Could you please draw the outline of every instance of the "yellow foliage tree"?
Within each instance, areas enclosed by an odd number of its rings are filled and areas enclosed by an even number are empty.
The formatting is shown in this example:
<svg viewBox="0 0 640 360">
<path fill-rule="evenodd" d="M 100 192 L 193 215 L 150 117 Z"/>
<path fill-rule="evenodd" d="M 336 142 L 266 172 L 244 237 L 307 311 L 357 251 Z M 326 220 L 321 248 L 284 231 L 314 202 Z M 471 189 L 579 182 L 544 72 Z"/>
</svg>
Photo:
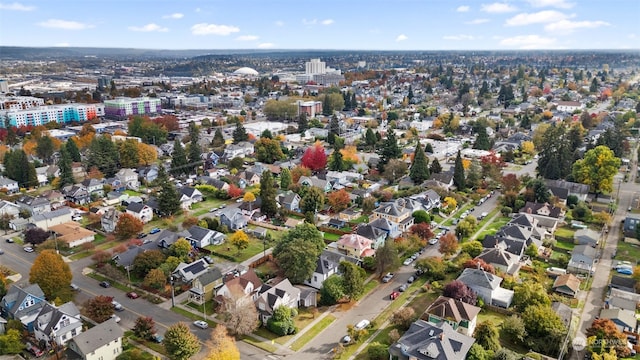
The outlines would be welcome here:
<svg viewBox="0 0 640 360">
<path fill-rule="evenodd" d="M 250 203 L 255 201 L 256 200 L 255 195 L 251 192 L 246 192 L 243 197 L 243 202 L 248 202 Z"/>
<path fill-rule="evenodd" d="M 521 145 L 522 152 L 529 155 L 533 155 L 535 151 L 535 147 L 533 142 L 531 141 L 523 141 Z"/>
<path fill-rule="evenodd" d="M 37 142 L 34 140 L 27 140 L 29 141 L 25 141 L 23 145 L 23 149 L 27 155 L 34 155 L 37 147 Z"/>
<path fill-rule="evenodd" d="M 245 232 L 241 230 L 237 230 L 235 233 L 230 236 L 229 240 L 231 243 L 233 245 L 238 249 L 238 253 L 249 246 L 249 239 Z"/>
<path fill-rule="evenodd" d="M 357 148 L 354 146 L 349 145 L 351 146 L 345 146 L 345 148 L 341 149 L 340 152 L 342 154 L 344 162 L 345 161 L 349 161 L 354 163 L 358 163 L 359 159 L 357 153 Z"/>
<path fill-rule="evenodd" d="M 444 200 L 443 205 L 443 209 L 448 213 L 449 213 L 456 209 L 457 205 L 457 201 L 452 197 L 445 197 Z"/>
<path fill-rule="evenodd" d="M 0 161 L 4 161 L 4 155 L 8 152 L 9 148 L 8 146 L 4 145 L 0 145 Z"/>
<path fill-rule="evenodd" d="M 463 168 L 466 170 L 471 166 L 471 160 L 463 158 L 462 161 Z"/>
<path fill-rule="evenodd" d="M 153 146 L 143 143 L 137 143 L 138 156 L 140 165 L 149 165 L 155 163 L 157 159 L 157 152 Z"/>
<path fill-rule="evenodd" d="M 222 325 L 218 324 L 212 331 L 210 339 L 206 344 L 209 349 L 209 352 L 204 360 L 240 360 L 240 353 L 235 343 L 235 339 L 228 335 L 227 329 Z"/>
</svg>

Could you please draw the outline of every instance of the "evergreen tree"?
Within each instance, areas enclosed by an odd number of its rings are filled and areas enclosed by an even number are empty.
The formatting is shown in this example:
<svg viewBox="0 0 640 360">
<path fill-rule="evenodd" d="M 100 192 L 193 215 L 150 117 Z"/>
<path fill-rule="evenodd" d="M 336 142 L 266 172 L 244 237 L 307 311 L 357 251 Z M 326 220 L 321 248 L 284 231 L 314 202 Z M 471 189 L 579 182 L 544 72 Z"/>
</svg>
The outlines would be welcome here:
<svg viewBox="0 0 640 360">
<path fill-rule="evenodd" d="M 413 99 L 414 95 L 412 88 L 412 86 L 410 85 L 408 90 L 408 94 L 407 97 L 409 100 L 410 102 Z"/>
<path fill-rule="evenodd" d="M 367 128 L 365 135 L 365 142 L 367 147 L 374 148 L 377 142 L 377 138 L 371 128 Z"/>
<path fill-rule="evenodd" d="M 485 127 L 481 125 L 482 126 L 478 126 L 477 131 L 477 135 L 476 140 L 473 146 L 474 149 L 485 150 L 489 150 L 491 147 L 491 143 L 489 138 Z"/>
<path fill-rule="evenodd" d="M 94 166 L 107 177 L 113 177 L 120 167 L 119 160 L 119 153 L 116 144 L 108 138 L 103 136 L 97 136 L 90 143 L 87 155 L 87 168 L 90 169 Z"/>
<path fill-rule="evenodd" d="M 80 162 L 81 160 L 81 155 L 78 148 L 76 142 L 70 139 L 66 142 L 65 146 L 69 156 L 72 162 Z"/>
<path fill-rule="evenodd" d="M 589 92 L 594 93 L 598 91 L 599 86 L 598 81 L 596 77 L 594 77 L 590 86 Z"/>
<path fill-rule="evenodd" d="M 188 173 L 186 167 L 188 162 L 186 153 L 179 139 L 176 138 L 174 141 L 174 147 L 172 155 L 171 166 L 171 173 L 175 176 L 177 176 Z"/>
<path fill-rule="evenodd" d="M 180 196 L 173 182 L 169 181 L 164 165 L 159 165 L 157 181 L 161 187 L 157 198 L 159 210 L 160 213 L 167 216 L 171 216 L 177 213 L 180 208 Z"/>
<path fill-rule="evenodd" d="M 458 150 L 454 168 L 453 181 L 454 185 L 456 186 L 458 190 L 463 191 L 466 189 L 464 169 L 460 150 Z"/>
<path fill-rule="evenodd" d="M 437 158 L 434 158 L 434 159 L 430 166 L 430 173 L 433 174 L 437 174 L 441 172 L 442 170 L 442 168 Z"/>
<path fill-rule="evenodd" d="M 249 138 L 248 134 L 247 134 L 246 130 L 240 121 L 237 121 L 235 130 L 233 132 L 233 142 L 236 144 L 243 141 L 247 141 Z"/>
<path fill-rule="evenodd" d="M 60 159 L 58 165 L 60 171 L 60 175 L 59 188 L 69 185 L 74 184 L 74 178 L 72 172 L 71 162 L 71 158 L 69 152 L 66 147 L 61 147 L 60 152 Z M 71 139 L 69 142 L 73 142 Z"/>
<path fill-rule="evenodd" d="M 489 93 L 489 91 L 488 85 L 487 81 L 483 81 L 481 88 L 479 92 L 479 97 L 485 97 L 483 96 Z"/>
<path fill-rule="evenodd" d="M 354 109 L 357 107 L 357 103 L 356 94 L 354 93 L 352 93 L 351 104 L 351 108 Z"/>
<path fill-rule="evenodd" d="M 429 154 L 433 154 L 434 151 L 431 143 L 428 142 L 425 146 L 424 152 Z"/>
<path fill-rule="evenodd" d="M 331 97 L 327 95 L 330 95 L 326 93 L 323 99 L 322 110 L 323 115 L 327 116 L 331 115 L 332 111 Z"/>
<path fill-rule="evenodd" d="M 298 117 L 298 131 L 301 135 L 302 134 L 307 130 L 308 130 L 309 126 L 308 122 L 307 115 L 305 112 L 301 112 L 301 113 Z"/>
<path fill-rule="evenodd" d="M 340 128 L 338 119 L 336 115 L 334 114 L 331 118 L 329 126 L 329 132 L 328 139 L 327 139 L 329 144 L 334 144 L 335 140 L 335 136 L 336 137 L 340 135 Z"/>
<path fill-rule="evenodd" d="M 280 175 L 280 188 L 283 190 L 287 190 L 291 184 L 292 180 L 291 171 L 287 168 L 283 168 Z"/>
<path fill-rule="evenodd" d="M 275 182 L 272 175 L 270 170 L 265 170 L 262 174 L 260 184 L 260 196 L 262 201 L 260 210 L 262 214 L 263 214 L 270 218 L 276 215 L 278 210 L 276 200 L 276 193 Z"/>
<path fill-rule="evenodd" d="M 415 151 L 413 162 L 410 169 L 409 176 L 415 184 L 420 184 L 426 180 L 430 177 L 428 162 L 428 158 L 426 156 L 420 143 L 418 141 Z"/>
<path fill-rule="evenodd" d="M 343 156 L 339 150 L 334 150 L 329 160 L 329 167 L 328 165 L 329 170 L 334 171 L 342 171 L 345 165 L 344 161 Z"/>
<path fill-rule="evenodd" d="M 188 152 L 188 157 L 187 161 L 189 165 L 188 169 L 190 173 L 196 173 L 199 165 L 202 161 L 201 156 L 202 150 L 199 144 L 200 136 L 200 131 L 195 122 L 189 122 L 189 133 L 191 141 L 189 145 Z"/>
<path fill-rule="evenodd" d="M 396 159 L 401 156 L 402 152 L 398 145 L 396 136 L 394 130 L 389 130 L 382 146 L 379 151 L 380 159 L 378 166 L 378 170 L 382 172 L 384 170 L 384 166 L 392 159 Z"/>
<path fill-rule="evenodd" d="M 263 139 L 273 139 L 273 136 L 270 130 L 268 129 L 266 129 L 261 133 L 260 138 Z"/>
<path fill-rule="evenodd" d="M 225 143 L 225 141 L 220 128 L 217 128 L 215 132 L 212 140 L 212 144 L 210 144 L 214 147 L 220 147 L 224 145 Z"/>
<path fill-rule="evenodd" d="M 42 136 L 37 140 L 36 153 L 39 158 L 43 160 L 47 164 L 51 164 L 51 158 L 54 152 L 54 147 L 52 139 L 48 136 Z"/>
<path fill-rule="evenodd" d="M 9 119 L 7 118 L 6 117 L 4 124 L 5 129 L 7 129 L 7 135 L 5 141 L 7 145 L 12 146 L 16 145 L 18 142 L 17 135 L 15 129 L 10 123 Z"/>
</svg>

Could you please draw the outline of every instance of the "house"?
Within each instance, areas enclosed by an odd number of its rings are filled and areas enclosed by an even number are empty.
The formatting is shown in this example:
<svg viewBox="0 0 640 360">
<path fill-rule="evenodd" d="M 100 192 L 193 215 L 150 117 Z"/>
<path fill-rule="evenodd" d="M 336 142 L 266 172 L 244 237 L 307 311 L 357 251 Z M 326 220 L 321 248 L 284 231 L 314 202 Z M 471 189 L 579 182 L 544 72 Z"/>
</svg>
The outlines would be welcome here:
<svg viewBox="0 0 640 360">
<path fill-rule="evenodd" d="M 466 358 L 469 351 L 475 340 L 474 338 L 455 331 L 449 323 L 444 321 L 437 324 L 433 324 L 419 319 L 413 323 L 403 336 L 389 347 L 390 358 L 401 360 L 462 360 Z"/>
<path fill-rule="evenodd" d="M 393 202 L 382 203 L 379 207 L 374 210 L 372 214 L 371 219 L 375 220 L 379 219 L 383 219 L 387 220 L 393 224 L 393 229 L 398 232 L 401 233 L 408 231 L 410 227 L 414 224 L 414 220 L 412 216 L 412 209 L 406 207 L 406 201 L 403 199 L 398 199 L 397 201 Z M 389 234 L 390 236 L 395 238 L 394 234 Z"/>
<path fill-rule="evenodd" d="M 479 259 L 492 266 L 497 270 L 499 270 L 510 275 L 515 275 L 518 273 L 520 266 L 520 256 L 511 253 L 499 247 L 485 249 L 474 259 Z"/>
<path fill-rule="evenodd" d="M 20 211 L 20 207 L 17 205 L 13 203 L 9 202 L 5 200 L 0 200 L 0 216 L 9 217 L 9 218 L 13 218 L 19 215 Z"/>
<path fill-rule="evenodd" d="M 609 285 L 609 289 L 615 289 L 635 293 L 636 285 L 637 281 L 631 277 L 627 277 L 618 275 L 612 275 Z"/>
<path fill-rule="evenodd" d="M 15 202 L 20 208 L 26 210 L 32 215 L 36 215 L 51 211 L 51 207 L 50 203 L 48 199 L 44 197 L 35 197 L 27 195 L 23 195 L 18 198 Z"/>
<path fill-rule="evenodd" d="M 453 171 L 444 171 L 440 173 L 432 173 L 429 179 L 424 184 L 423 182 L 423 187 L 432 188 L 441 188 L 449 190 L 453 187 Z"/>
<path fill-rule="evenodd" d="M 194 279 L 208 271 L 210 265 L 203 259 L 199 259 L 188 264 L 181 262 L 172 273 L 173 277 L 177 280 L 185 284 L 190 284 Z"/>
<path fill-rule="evenodd" d="M 585 201 L 587 198 L 590 189 L 589 185 L 566 181 L 567 180 L 548 180 L 548 179 L 544 181 L 550 189 L 555 187 L 560 188 L 567 189 L 568 193 L 567 197 L 571 195 L 577 196 L 578 200 Z"/>
<path fill-rule="evenodd" d="M 138 172 L 138 178 L 140 182 L 147 184 L 149 184 L 156 180 L 158 175 L 158 166 L 156 165 L 153 165 L 138 169 L 137 174 Z"/>
<path fill-rule="evenodd" d="M 101 217 L 101 225 L 103 232 L 110 233 L 114 232 L 119 219 L 122 213 L 114 208 L 108 208 Z"/>
<path fill-rule="evenodd" d="M 573 250 L 567 267 L 567 271 L 573 273 L 592 273 L 597 253 L 596 249 L 588 245 L 576 245 Z"/>
<path fill-rule="evenodd" d="M 375 251 L 372 247 L 373 241 L 357 234 L 345 234 L 340 237 L 336 242 L 338 249 L 345 252 L 349 256 L 353 257 L 357 259 L 363 259 L 364 257 L 373 256 L 375 255 Z"/>
<path fill-rule="evenodd" d="M 301 176 L 299 180 L 298 179 L 298 184 L 302 186 L 315 187 L 320 188 L 323 192 L 327 193 L 333 190 L 333 184 L 329 181 L 321 179 L 315 176 L 309 177 L 305 176 Z"/>
<path fill-rule="evenodd" d="M 115 254 L 112 258 L 115 264 L 122 267 L 127 270 L 131 268 L 137 255 L 146 251 L 158 249 L 158 245 L 153 242 L 148 242 L 138 246 L 136 245 L 130 247 L 124 252 Z"/>
<path fill-rule="evenodd" d="M 207 177 L 202 177 L 201 176 L 200 181 L 206 183 L 204 184 L 210 185 L 216 188 L 217 190 L 226 191 L 231 187 L 228 183 L 218 179 Z"/>
<path fill-rule="evenodd" d="M 635 315 L 635 311 L 622 309 L 611 309 L 602 309 L 600 312 L 600 318 L 605 319 L 609 319 L 613 321 L 616 326 L 622 332 L 628 332 L 637 333 L 637 319 Z"/>
<path fill-rule="evenodd" d="M 179 189 L 180 197 L 181 208 L 186 209 L 190 209 L 191 205 L 198 202 L 202 202 L 204 199 L 203 194 L 197 189 L 192 187 L 184 186 Z"/>
<path fill-rule="evenodd" d="M 563 322 L 568 330 L 569 329 L 573 316 L 573 309 L 567 305 L 558 301 L 554 301 L 551 305 L 552 310 L 556 313 Z"/>
<path fill-rule="evenodd" d="M 21 321 L 27 331 L 33 332 L 35 320 L 41 309 L 47 303 L 43 292 L 38 284 L 31 284 L 22 288 L 15 285 L 11 286 L 7 293 L 0 302 L 0 310 L 2 317 L 9 320 L 12 319 Z"/>
<path fill-rule="evenodd" d="M 327 226 L 332 228 L 339 229 L 343 228 L 346 226 L 346 222 L 337 218 L 331 218 L 327 224 Z"/>
<path fill-rule="evenodd" d="M 347 222 L 353 221 L 357 219 L 362 215 L 362 211 L 354 208 L 349 208 L 342 211 L 338 214 L 338 219 Z"/>
<path fill-rule="evenodd" d="M 163 249 L 167 249 L 174 243 L 182 237 L 174 232 L 166 229 L 165 229 L 160 232 L 156 238 L 156 242 L 157 246 Z"/>
<path fill-rule="evenodd" d="M 478 307 L 458 300 L 443 296 L 439 296 L 427 309 L 421 317 L 421 319 L 433 324 L 438 324 L 442 322 L 447 322 L 455 330 L 467 336 L 473 336 L 477 321 L 477 316 L 481 309 Z"/>
<path fill-rule="evenodd" d="M 130 195 L 124 192 L 114 191 L 109 191 L 103 199 L 102 202 L 104 206 L 114 206 L 119 205 L 128 200 L 129 196 Z"/>
<path fill-rule="evenodd" d="M 578 245 L 588 245 L 594 247 L 598 245 L 601 233 L 587 228 L 585 229 L 579 229 L 575 231 L 574 238 L 574 243 Z"/>
<path fill-rule="evenodd" d="M 226 147 L 222 156 L 223 161 L 228 161 L 234 158 L 239 157 L 243 158 L 250 155 L 254 153 L 254 145 L 249 142 L 244 141 L 237 144 L 231 144 Z"/>
<path fill-rule="evenodd" d="M 79 180 L 83 180 L 87 173 L 82 163 L 80 162 L 73 162 L 71 165 L 72 175 L 74 179 Z"/>
<path fill-rule="evenodd" d="M 576 101 L 558 101 L 556 104 L 556 109 L 559 111 L 567 112 L 568 113 L 572 113 L 577 110 L 581 110 L 585 108 L 585 105 L 580 102 Z"/>
<path fill-rule="evenodd" d="M 198 304 L 202 304 L 212 299 L 215 294 L 215 289 L 219 288 L 223 283 L 223 276 L 220 270 L 216 267 L 210 267 L 208 270 L 192 280 L 190 289 L 189 290 L 189 300 Z"/>
<path fill-rule="evenodd" d="M 84 186 L 80 184 L 70 185 L 64 187 L 61 191 L 67 201 L 79 205 L 83 205 L 87 204 L 91 201 L 90 196 L 87 190 Z"/>
<path fill-rule="evenodd" d="M 507 308 L 510 307 L 514 294 L 512 290 L 501 288 L 500 285 L 503 280 L 501 277 L 486 272 L 480 269 L 469 268 L 465 268 L 462 273 L 457 279 L 477 293 L 478 297 L 482 298 L 486 304 Z"/>
<path fill-rule="evenodd" d="M 59 167 L 56 165 L 51 165 L 47 167 L 46 174 L 47 178 L 51 177 L 53 178 L 60 177 L 61 174 L 60 171 Z"/>
<path fill-rule="evenodd" d="M 553 291 L 572 297 L 576 298 L 580 288 L 580 281 L 575 275 L 571 274 L 566 274 L 557 276 L 552 287 Z"/>
<path fill-rule="evenodd" d="M 605 308 L 615 308 L 624 309 L 628 310 L 635 311 L 640 303 L 640 295 L 634 292 L 630 292 L 617 289 L 611 288 L 605 302 Z"/>
<path fill-rule="evenodd" d="M 96 233 L 85 228 L 75 221 L 73 221 L 49 227 L 49 230 L 54 232 L 57 240 L 65 243 L 71 248 L 78 246 L 82 244 L 91 242 L 95 240 Z"/>
<path fill-rule="evenodd" d="M 548 203 L 541 203 L 527 202 L 524 207 L 520 211 L 520 213 L 525 213 L 531 215 L 538 220 L 539 226 L 546 228 L 550 233 L 554 232 L 557 226 L 558 222 L 563 221 L 565 212 L 562 208 L 551 205 Z"/>
<path fill-rule="evenodd" d="M 545 239 L 551 235 L 544 227 L 539 226 L 539 222 L 533 215 L 525 213 L 517 213 L 519 214 L 514 214 L 510 221 L 505 225 L 505 229 L 512 226 L 516 226 L 527 231 L 526 236 L 541 241 Z M 509 230 L 506 230 L 502 233 L 509 234 Z M 522 238 L 526 240 L 528 239 Z"/>
<path fill-rule="evenodd" d="M 134 169 L 127 168 L 123 169 L 120 169 L 115 175 L 116 178 L 120 180 L 120 181 L 126 188 L 137 191 L 140 185 L 138 180 L 138 176 Z"/>
<path fill-rule="evenodd" d="M 284 208 L 289 211 L 298 212 L 300 211 L 300 205 L 301 197 L 297 193 L 291 192 L 287 194 L 282 194 L 278 196 L 278 201 L 280 205 Z"/>
<path fill-rule="evenodd" d="M 566 202 L 569 195 L 569 191 L 567 188 L 563 188 L 554 186 L 548 186 L 548 188 L 552 196 L 557 198 L 559 202 L 565 205 L 566 205 Z"/>
<path fill-rule="evenodd" d="M 317 307 L 318 295 L 318 291 L 312 288 L 304 286 L 295 286 L 300 290 L 300 294 L 299 307 L 303 307 L 307 308 L 312 307 Z"/>
<path fill-rule="evenodd" d="M 0 177 L 0 190 L 4 190 L 5 192 L 9 194 L 13 194 L 19 192 L 19 189 L 18 182 L 12 179 L 11 179 L 4 177 Z"/>
<path fill-rule="evenodd" d="M 640 224 L 640 218 L 636 218 L 627 216 L 624 220 L 623 223 L 623 232 L 626 237 L 630 237 L 635 238 L 637 233 L 636 227 Z"/>
<path fill-rule="evenodd" d="M 126 186 L 120 179 L 116 177 L 111 177 L 113 178 L 107 178 L 105 181 L 105 185 L 109 185 L 112 189 L 114 191 L 118 192 L 122 192 L 126 190 Z"/>
<path fill-rule="evenodd" d="M 58 209 L 62 206 L 64 206 L 66 201 L 64 196 L 61 192 L 54 190 L 47 190 L 41 194 L 41 196 L 46 198 L 49 202 L 52 210 Z"/>
<path fill-rule="evenodd" d="M 339 273 L 339 266 L 342 261 L 345 261 L 360 265 L 361 261 L 356 258 L 336 252 L 327 250 L 323 250 L 317 261 L 316 267 L 310 279 L 306 280 L 305 284 L 317 289 L 321 289 L 324 281 L 332 275 Z"/>
<path fill-rule="evenodd" d="M 250 301 L 254 301 L 257 299 L 258 293 L 263 284 L 262 282 L 253 269 L 249 268 L 246 272 L 240 273 L 238 272 L 230 274 L 229 278 L 225 280 L 224 284 L 216 291 L 216 296 L 222 301 L 233 301 L 237 302 Z"/>
<path fill-rule="evenodd" d="M 420 193 L 412 196 L 409 198 L 421 204 L 422 210 L 428 211 L 434 208 L 438 208 L 441 202 L 441 198 L 439 194 L 437 194 L 434 190 L 430 189 Z M 412 209 L 416 211 L 421 209 Z"/>
<path fill-rule="evenodd" d="M 145 224 L 153 219 L 153 212 L 152 208 L 144 204 L 135 202 L 130 202 L 126 209 L 126 213 L 131 215 L 140 220 Z"/>
<path fill-rule="evenodd" d="M 90 196 L 99 197 L 103 197 L 104 195 L 104 189 L 105 179 L 100 179 L 91 178 L 83 180 L 81 184 L 85 187 L 90 195 Z"/>
<path fill-rule="evenodd" d="M 247 219 L 238 208 L 227 208 L 221 212 L 220 217 L 220 224 L 227 226 L 228 229 L 233 231 L 245 228 L 247 225 Z"/>
<path fill-rule="evenodd" d="M 260 210 L 262 203 L 262 198 L 258 196 L 257 196 L 254 201 L 250 202 L 241 202 L 238 207 L 241 210 L 243 214 L 244 215 L 250 218 L 253 218 L 255 214 L 260 212 Z M 266 217 L 265 216 L 262 220 L 266 219 Z"/>
<path fill-rule="evenodd" d="M 247 186 L 252 186 L 261 184 L 260 183 L 261 176 L 260 174 L 249 171 L 243 171 L 238 174 L 238 176 L 246 182 Z"/>
<path fill-rule="evenodd" d="M 34 325 L 34 335 L 37 340 L 46 342 L 48 344 L 54 343 L 59 346 L 63 346 L 72 338 L 83 332 L 83 327 L 82 320 L 80 316 L 80 312 L 73 302 L 68 302 L 58 307 L 48 303 L 41 308 L 40 312 L 37 316 Z"/>
<path fill-rule="evenodd" d="M 259 313 L 260 319 L 264 325 L 268 320 L 272 316 L 275 309 L 280 306 L 285 306 L 297 309 L 300 298 L 300 290 L 292 285 L 288 279 L 286 279 L 273 286 L 264 284 L 259 291 L 259 295 L 255 302 Z"/>
<path fill-rule="evenodd" d="M 37 227 L 48 231 L 51 227 L 72 221 L 73 211 L 70 207 L 61 207 L 59 209 L 44 213 L 32 216 L 30 219 L 30 222 Z"/>
<path fill-rule="evenodd" d="M 223 243 L 225 239 L 225 235 L 217 231 L 211 230 L 194 225 L 187 230 L 181 233 L 191 244 L 193 247 L 200 248 L 204 248 L 209 245 L 219 245 Z"/>
<path fill-rule="evenodd" d="M 372 240 L 372 248 L 376 249 L 384 245 L 386 237 L 387 237 L 388 233 L 380 229 L 369 224 L 362 224 L 356 228 L 356 234 Z"/>
<path fill-rule="evenodd" d="M 122 328 L 117 324 L 115 319 L 110 319 L 89 329 L 73 338 L 68 342 L 65 354 L 68 360 L 115 360 L 122 352 L 122 339 L 124 332 Z"/>
</svg>

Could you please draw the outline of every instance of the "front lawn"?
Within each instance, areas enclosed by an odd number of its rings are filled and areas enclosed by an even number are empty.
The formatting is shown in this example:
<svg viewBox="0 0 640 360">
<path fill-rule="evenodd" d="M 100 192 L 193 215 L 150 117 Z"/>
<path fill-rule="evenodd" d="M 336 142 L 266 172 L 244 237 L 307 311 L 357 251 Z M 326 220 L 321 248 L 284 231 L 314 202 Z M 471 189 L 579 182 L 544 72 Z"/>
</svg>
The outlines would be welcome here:
<svg viewBox="0 0 640 360">
<path fill-rule="evenodd" d="M 569 241 L 573 241 L 575 233 L 576 230 L 565 226 L 566 227 L 561 227 L 557 229 L 556 228 L 555 235 L 556 240 L 560 240 L 560 239 L 568 242 Z"/>
<path fill-rule="evenodd" d="M 640 258 L 640 246 L 638 245 L 622 241 L 618 242 L 616 257 L 615 258 L 616 260 L 629 261 L 635 264 Z"/>
<path fill-rule="evenodd" d="M 290 347 L 292 350 L 297 351 L 301 349 L 307 343 L 314 338 L 321 332 L 331 324 L 336 319 L 333 315 L 329 314 L 319 321 L 311 328 L 304 333 L 297 339 L 292 344 Z"/>
<path fill-rule="evenodd" d="M 325 232 L 324 235 L 324 239 L 331 241 L 337 241 L 340 237 L 341 236 L 337 234 L 329 233 Z"/>
<path fill-rule="evenodd" d="M 240 251 L 229 242 L 228 241 L 220 245 L 210 245 L 206 247 L 206 249 L 224 255 L 235 258 L 235 262 L 241 262 L 246 260 L 262 252 L 271 247 L 267 241 L 265 249 L 265 242 L 252 236 L 249 236 L 249 244 L 247 248 Z"/>
<path fill-rule="evenodd" d="M 311 309 L 300 308 L 298 311 L 298 315 L 294 318 L 294 323 L 299 332 L 306 328 L 315 318 L 313 313 L 312 313 Z M 269 330 L 265 327 L 260 327 L 253 333 L 264 338 L 274 341 L 279 344 L 284 344 L 296 335 L 279 336 Z M 317 315 L 319 315 L 320 310 Z"/>
</svg>

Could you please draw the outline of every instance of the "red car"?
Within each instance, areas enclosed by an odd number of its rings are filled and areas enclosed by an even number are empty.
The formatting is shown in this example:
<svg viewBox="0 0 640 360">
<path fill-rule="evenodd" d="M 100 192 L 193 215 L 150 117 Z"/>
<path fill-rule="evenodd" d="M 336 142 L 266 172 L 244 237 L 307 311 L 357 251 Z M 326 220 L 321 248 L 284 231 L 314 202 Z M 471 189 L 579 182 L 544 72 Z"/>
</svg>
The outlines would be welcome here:
<svg viewBox="0 0 640 360">
<path fill-rule="evenodd" d="M 135 292 L 130 292 L 125 295 L 131 299 L 136 299 L 140 296 Z"/>
<path fill-rule="evenodd" d="M 395 300 L 400 294 L 397 292 L 395 291 L 390 294 L 390 298 L 391 300 Z"/>
</svg>

